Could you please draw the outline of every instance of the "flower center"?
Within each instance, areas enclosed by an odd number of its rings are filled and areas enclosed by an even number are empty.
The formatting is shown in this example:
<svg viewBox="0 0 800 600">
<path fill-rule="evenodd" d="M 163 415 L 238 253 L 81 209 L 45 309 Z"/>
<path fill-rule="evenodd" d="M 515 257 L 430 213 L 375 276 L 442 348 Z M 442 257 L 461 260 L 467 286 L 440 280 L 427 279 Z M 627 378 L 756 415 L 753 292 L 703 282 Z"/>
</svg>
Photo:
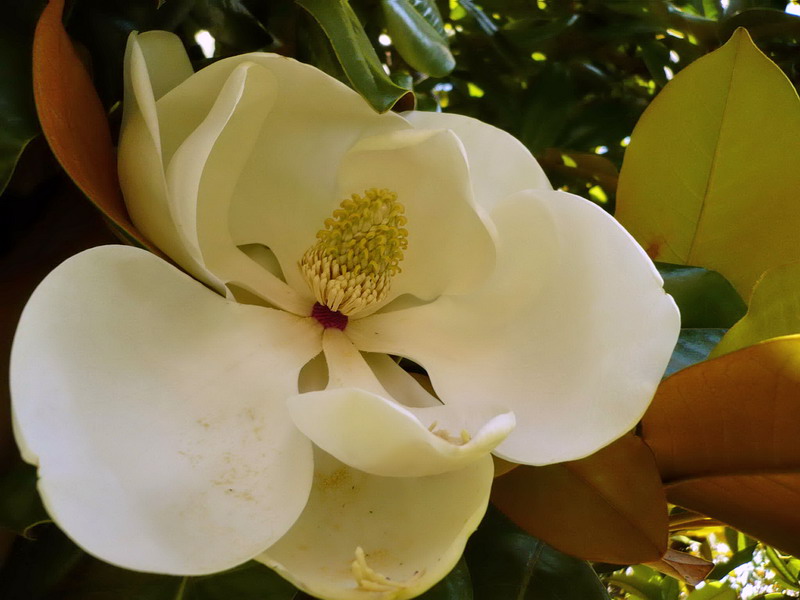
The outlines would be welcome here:
<svg viewBox="0 0 800 600">
<path fill-rule="evenodd" d="M 317 242 L 306 251 L 299 263 L 302 272 L 319 305 L 343 316 L 345 320 L 341 329 L 346 325 L 346 318 L 385 298 L 389 291 L 392 277 L 401 271 L 399 264 L 403 259 L 403 252 L 407 247 L 408 231 L 402 227 L 408 222 L 403 215 L 405 208 L 397 199 L 397 195 L 389 190 L 373 188 L 365 191 L 363 198 L 356 193 L 342 203 L 324 223 L 325 227 L 316 234 Z M 311 314 L 326 326 L 317 314 Z"/>
<path fill-rule="evenodd" d="M 343 331 L 346 327 L 348 322 L 348 317 L 340 312 L 331 310 L 326 306 L 317 302 L 313 307 L 311 315 L 314 318 L 325 328 L 335 328 Z"/>
</svg>

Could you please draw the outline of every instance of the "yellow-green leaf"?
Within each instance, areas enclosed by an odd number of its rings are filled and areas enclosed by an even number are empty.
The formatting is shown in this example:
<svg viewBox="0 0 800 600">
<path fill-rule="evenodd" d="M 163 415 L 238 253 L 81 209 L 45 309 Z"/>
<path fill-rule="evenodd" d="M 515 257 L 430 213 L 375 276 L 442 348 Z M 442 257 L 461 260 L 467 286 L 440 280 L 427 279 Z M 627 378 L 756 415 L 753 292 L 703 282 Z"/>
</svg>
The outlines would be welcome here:
<svg viewBox="0 0 800 600">
<path fill-rule="evenodd" d="M 772 338 L 796 333 L 800 333 L 800 261 L 769 269 L 757 283 L 752 293 L 749 310 L 746 315 L 729 330 L 711 353 L 711 357 L 719 356 L 757 343 Z"/>
<path fill-rule="evenodd" d="M 703 588 L 694 590 L 687 596 L 687 600 L 737 600 L 738 597 L 736 592 L 728 583 L 722 582 L 709 582 Z"/>
<path fill-rule="evenodd" d="M 756 280 L 769 268 L 800 259 L 800 169 L 796 166 L 800 150 L 800 101 L 793 86 L 776 65 L 757 49 L 744 29 L 739 29 L 722 48 L 700 59 L 681 71 L 651 103 L 634 130 L 621 172 L 617 200 L 617 217 L 655 260 L 703 267 L 717 271 L 730 281 L 746 301 Z"/>
</svg>

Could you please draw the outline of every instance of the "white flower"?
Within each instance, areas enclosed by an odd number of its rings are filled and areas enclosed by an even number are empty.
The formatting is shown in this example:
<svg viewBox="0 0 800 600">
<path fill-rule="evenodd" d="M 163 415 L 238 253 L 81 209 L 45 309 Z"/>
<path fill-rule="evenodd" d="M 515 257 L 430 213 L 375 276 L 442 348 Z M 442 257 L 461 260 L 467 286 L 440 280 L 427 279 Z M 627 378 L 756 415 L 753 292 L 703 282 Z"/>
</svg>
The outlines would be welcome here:
<svg viewBox="0 0 800 600">
<path fill-rule="evenodd" d="M 180 43 L 172 34 L 153 32 L 131 37 L 126 60 L 125 116 L 120 149 L 120 175 L 130 215 L 140 230 L 195 279 L 143 250 L 120 246 L 96 247 L 65 262 L 40 285 L 23 313 L 13 348 L 12 389 L 16 435 L 25 458 L 39 467 L 41 494 L 52 517 L 83 548 L 102 559 L 131 569 L 177 574 L 211 574 L 256 557 L 311 594 L 330 599 L 410 598 L 430 587 L 452 568 L 485 510 L 492 478 L 491 452 L 511 461 L 540 465 L 587 456 L 633 427 L 648 405 L 677 337 L 678 313 L 651 262 L 612 217 L 580 198 L 554 190 L 524 147 L 505 133 L 470 118 L 419 112 L 377 115 L 356 93 L 316 69 L 276 55 L 254 54 L 223 60 L 194 74 Z M 398 366 L 393 357 L 404 356 L 426 368 L 441 403 Z"/>
</svg>

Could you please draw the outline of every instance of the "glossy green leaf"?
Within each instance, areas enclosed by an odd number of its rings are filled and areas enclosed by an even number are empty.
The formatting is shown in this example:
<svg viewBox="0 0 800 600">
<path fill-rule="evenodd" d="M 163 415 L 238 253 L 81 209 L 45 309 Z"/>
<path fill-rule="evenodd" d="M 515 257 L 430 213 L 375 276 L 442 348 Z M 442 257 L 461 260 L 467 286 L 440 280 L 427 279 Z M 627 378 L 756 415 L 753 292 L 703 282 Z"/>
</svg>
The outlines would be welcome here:
<svg viewBox="0 0 800 600">
<path fill-rule="evenodd" d="M 442 580 L 424 594 L 418 597 L 418 600 L 473 600 L 472 582 L 466 560 L 462 557 L 452 571 Z"/>
<path fill-rule="evenodd" d="M 678 371 L 707 359 L 714 348 L 722 338 L 726 331 L 722 328 L 698 328 L 694 329 L 682 329 L 677 343 L 666 369 L 665 376 L 669 376 Z"/>
<path fill-rule="evenodd" d="M 800 259 L 800 203 L 794 202 L 800 189 L 800 174 L 796 157 L 800 155 L 800 100 L 788 79 L 752 42 L 746 31 L 740 28 L 722 48 L 698 60 L 679 72 L 647 109 L 634 130 L 620 176 L 617 203 L 617 217 L 655 260 L 705 267 L 722 273 L 746 301 L 756 280 L 770 267 Z"/>
<path fill-rule="evenodd" d="M 609 596 L 604 585 L 587 562 L 562 554 L 535 538 L 526 534 L 514 525 L 496 509 L 491 506 L 484 520 L 467 545 L 466 558 L 472 579 L 475 600 L 493 600 L 512 598 L 519 600 L 608 600 Z"/>
<path fill-rule="evenodd" d="M 727 332 L 711 355 L 718 356 L 772 338 L 791 334 L 800 333 L 800 263 L 796 262 L 774 268 L 767 271 L 754 288 L 747 314 Z"/>
<path fill-rule="evenodd" d="M 725 278 L 718 273 L 701 268 L 659 263 L 657 267 L 664 281 L 664 290 L 673 296 L 681 312 L 681 327 L 686 328 L 729 328 L 746 314 L 747 307 L 737 292 Z"/>
<path fill-rule="evenodd" d="M 16 31 L 10 25 L 5 25 L 0 28 L 0 195 L 5 190 L 21 154 L 29 142 L 38 134 L 39 130 L 33 99 L 31 73 L 31 58 L 32 36 Z"/>
<path fill-rule="evenodd" d="M 381 0 L 388 32 L 396 49 L 411 67 L 423 73 L 436 77 L 442 77 L 450 73 L 455 66 L 455 61 L 449 49 L 446 37 L 437 30 L 413 4 L 411 0 Z"/>
<path fill-rule="evenodd" d="M 384 71 L 376 53 L 369 40 L 360 21 L 347 0 L 296 0 L 299 5 L 309 12 L 324 30 L 347 76 L 354 88 L 366 98 L 377 111 L 384 112 L 390 109 L 408 91 L 395 84 Z"/>
</svg>

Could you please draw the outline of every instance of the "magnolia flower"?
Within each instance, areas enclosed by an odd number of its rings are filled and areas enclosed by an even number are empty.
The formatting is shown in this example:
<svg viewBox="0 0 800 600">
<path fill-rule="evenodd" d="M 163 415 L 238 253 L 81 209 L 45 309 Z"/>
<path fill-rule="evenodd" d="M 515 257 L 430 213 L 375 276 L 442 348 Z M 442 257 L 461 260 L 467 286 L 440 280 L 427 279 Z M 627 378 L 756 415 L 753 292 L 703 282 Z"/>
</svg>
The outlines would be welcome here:
<svg viewBox="0 0 800 600">
<path fill-rule="evenodd" d="M 65 262 L 43 281 L 25 308 L 14 343 L 11 375 L 16 435 L 25 459 L 38 466 L 40 492 L 51 516 L 78 545 L 107 561 L 134 570 L 187 575 L 217 572 L 256 558 L 314 596 L 333 599 L 414 598 L 451 570 L 486 509 L 493 473 L 491 453 L 513 462 L 538 465 L 585 457 L 634 427 L 649 403 L 678 335 L 679 315 L 651 262 L 625 231 L 603 211 L 578 197 L 552 189 L 541 169 L 521 144 L 500 130 L 466 117 L 431 113 L 377 114 L 354 91 L 317 70 L 281 56 L 257 53 L 226 59 L 194 73 L 177 37 L 152 31 L 131 38 L 126 58 L 126 97 L 118 168 L 128 210 L 137 227 L 180 268 L 140 249 L 112 245 L 86 251 Z M 397 364 L 398 356 L 425 367 L 435 395 Z"/>
</svg>

